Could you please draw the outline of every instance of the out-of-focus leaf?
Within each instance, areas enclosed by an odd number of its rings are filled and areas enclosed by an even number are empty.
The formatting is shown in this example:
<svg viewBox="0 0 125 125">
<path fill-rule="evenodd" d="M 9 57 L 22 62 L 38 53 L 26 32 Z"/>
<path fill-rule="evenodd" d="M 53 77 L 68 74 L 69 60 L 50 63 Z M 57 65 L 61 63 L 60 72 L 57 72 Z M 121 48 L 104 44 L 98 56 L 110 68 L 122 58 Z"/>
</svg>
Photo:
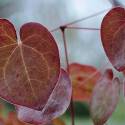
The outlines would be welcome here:
<svg viewBox="0 0 125 125">
<path fill-rule="evenodd" d="M 73 100 L 76 101 L 89 101 L 91 97 L 92 93 L 92 91 L 98 79 L 100 78 L 101 74 L 97 69 L 92 66 L 87 65 L 83 65 L 75 63 L 73 63 L 69 65 L 69 70 L 71 79 L 73 86 Z"/>
<path fill-rule="evenodd" d="M 4 114 L 1 113 L 0 116 L 0 125 L 30 125 L 30 124 L 22 122 L 19 120 L 18 119 L 16 113 L 17 112 L 12 111 L 8 113 L 7 113 L 6 117 L 2 115 Z M 6 110 L 6 109 L 5 105 L 1 103 L 0 106 L 0 111 L 2 111 L 2 112 Z"/>
<path fill-rule="evenodd" d="M 113 74 L 112 70 L 108 69 L 110 70 L 106 70 L 105 74 L 100 78 L 94 89 L 90 105 L 90 109 L 92 118 L 94 123 L 94 125 L 103 125 L 109 118 L 115 109 L 117 105 L 119 98 L 120 86 L 120 82 L 118 78 L 114 78 L 113 80 Z"/>
<path fill-rule="evenodd" d="M 59 76 L 60 70 L 60 62 L 58 49 L 56 43 L 54 39 L 50 33 L 45 27 L 40 24 L 36 23 L 28 23 L 22 26 L 21 30 L 20 31 L 21 39 L 22 40 L 17 42 L 17 38 L 15 30 L 13 24 L 11 24 L 8 20 L 4 19 L 0 19 L 0 96 L 10 102 L 16 104 L 29 107 L 38 110 L 42 110 L 45 106 L 56 85 Z"/>
<path fill-rule="evenodd" d="M 4 106 L 5 105 L 0 104 L 0 115 L 1 117 L 3 112 Z"/>
<path fill-rule="evenodd" d="M 63 70 L 61 70 L 61 73 L 58 81 L 52 93 L 51 94 L 51 95 L 43 109 L 40 111 L 35 110 L 25 107 L 21 106 L 17 106 L 18 117 L 19 119 L 28 123 L 41 124 L 45 124 L 55 118 L 59 116 L 65 112 L 68 107 L 70 103 L 71 96 L 72 90 L 71 84 L 68 74 Z"/>
<path fill-rule="evenodd" d="M 114 67 L 119 71 L 124 71 L 125 69 L 125 9 L 121 7 L 117 7 L 115 8 L 114 8 L 107 13 L 102 22 L 101 27 L 101 37 L 103 46 L 106 53 L 106 54 Z"/>
<path fill-rule="evenodd" d="M 5 125 L 3 120 L 0 115 L 0 125 Z"/>
<path fill-rule="evenodd" d="M 19 121 L 15 112 L 9 112 L 8 116 L 7 117 L 4 121 L 4 125 L 30 125 L 30 124 Z"/>
<path fill-rule="evenodd" d="M 57 118 L 52 121 L 53 125 L 65 125 L 64 121 L 62 119 L 58 118 Z"/>
</svg>

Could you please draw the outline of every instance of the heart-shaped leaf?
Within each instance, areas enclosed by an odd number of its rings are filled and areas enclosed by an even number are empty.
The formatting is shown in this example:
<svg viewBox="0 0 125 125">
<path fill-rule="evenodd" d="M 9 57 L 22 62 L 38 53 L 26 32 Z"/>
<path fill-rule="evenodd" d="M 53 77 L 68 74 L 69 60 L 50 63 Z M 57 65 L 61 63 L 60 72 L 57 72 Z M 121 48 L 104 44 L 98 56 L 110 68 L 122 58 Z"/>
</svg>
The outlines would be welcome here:
<svg viewBox="0 0 125 125">
<path fill-rule="evenodd" d="M 63 70 L 61 70 L 61 73 L 58 81 L 46 104 L 42 110 L 40 111 L 35 110 L 25 107 L 21 106 L 17 106 L 18 117 L 19 119 L 28 123 L 40 124 L 44 124 L 59 116 L 65 112 L 68 107 L 70 103 L 71 96 L 72 90 L 71 84 L 68 74 Z"/>
<path fill-rule="evenodd" d="M 28 23 L 22 26 L 21 30 L 20 31 L 21 41 L 17 41 L 17 39 L 14 27 L 8 20 L 4 19 L 0 19 L 0 96 L 10 102 L 16 104 L 39 110 L 43 109 L 43 108 L 46 104 L 56 85 L 59 76 L 60 70 L 60 62 L 58 49 L 56 43 L 54 39 L 50 33 L 45 27 L 40 24 L 36 23 Z"/>
<path fill-rule="evenodd" d="M 92 66 L 87 65 L 83 65 L 75 63 L 73 63 L 69 65 L 69 70 L 71 79 L 73 86 L 73 100 L 76 101 L 89 101 L 91 97 L 93 89 L 98 79 L 100 78 L 101 74 L 97 69 Z"/>
<path fill-rule="evenodd" d="M 108 13 L 104 18 L 102 22 L 101 29 L 101 37 L 103 46 L 106 53 L 109 59 L 115 68 L 119 71 L 124 71 L 125 69 L 125 9 L 120 7 L 115 7 L 117 8 L 114 8 L 110 11 Z"/>
<path fill-rule="evenodd" d="M 114 78 L 113 80 L 113 74 L 112 70 L 108 69 L 110 70 L 106 70 L 105 74 L 100 78 L 95 87 L 93 91 L 92 100 L 91 98 L 90 108 L 91 114 L 94 124 L 95 125 L 104 125 L 104 124 L 109 118 L 115 109 L 119 99 L 120 86 L 120 82 L 118 78 Z"/>
</svg>

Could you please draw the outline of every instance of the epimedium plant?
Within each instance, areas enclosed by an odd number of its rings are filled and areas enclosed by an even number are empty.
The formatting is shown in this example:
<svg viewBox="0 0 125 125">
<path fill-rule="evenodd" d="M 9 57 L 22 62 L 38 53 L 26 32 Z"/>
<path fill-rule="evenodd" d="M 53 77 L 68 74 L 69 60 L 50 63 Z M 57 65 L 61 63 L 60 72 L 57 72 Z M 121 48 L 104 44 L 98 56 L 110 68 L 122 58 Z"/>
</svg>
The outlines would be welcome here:
<svg viewBox="0 0 125 125">
<path fill-rule="evenodd" d="M 0 65 L 0 95 L 1 97 L 14 105 L 17 111 L 17 115 L 18 119 L 24 122 L 34 124 L 47 124 L 51 123 L 53 119 L 57 118 L 65 112 L 70 104 L 70 107 L 72 119 L 72 125 L 74 125 L 74 117 L 73 101 L 87 101 L 90 105 L 90 109 L 91 117 L 93 121 L 94 125 L 101 125 L 105 124 L 115 109 L 118 103 L 120 95 L 120 80 L 113 73 L 112 69 L 105 69 L 104 74 L 94 67 L 89 65 L 75 63 L 69 64 L 68 55 L 67 44 L 66 46 L 65 30 L 66 28 L 75 29 L 88 29 L 90 28 L 72 27 L 70 25 L 79 21 L 83 20 L 83 19 L 76 21 L 57 28 L 51 31 L 53 32 L 60 29 L 62 34 L 64 44 L 67 67 L 65 70 L 60 67 L 60 61 L 58 48 L 56 42 L 51 34 L 45 27 L 38 23 L 33 22 L 24 24 L 20 30 L 20 38 L 18 41 L 15 29 L 12 23 L 5 19 L 0 19 L 0 58 L 1 56 Z M 101 34 L 102 44 L 107 56 L 114 67 L 117 71 L 125 73 L 124 38 L 124 27 L 125 9 L 121 7 L 117 7 L 112 9 L 107 13 L 102 22 L 101 27 Z M 90 30 L 99 30 L 97 29 L 91 28 Z"/>
<path fill-rule="evenodd" d="M 2 59 L 1 62 L 1 80 L 0 85 L 1 87 L 0 92 L 0 96 L 8 101 L 12 103 L 17 107 L 18 114 L 18 118 L 29 123 L 41 124 L 46 123 L 56 117 L 63 113 L 67 108 L 70 102 L 71 94 L 71 83 L 68 74 L 62 69 L 60 69 L 60 64 L 58 48 L 54 39 L 47 29 L 40 24 L 36 23 L 28 23 L 22 26 L 20 30 L 20 38 L 21 40 L 17 42 L 16 32 L 13 25 L 8 20 L 4 19 L 0 19 L 0 34 L 1 42 L 0 46 L 1 51 L 0 55 Z"/>
</svg>

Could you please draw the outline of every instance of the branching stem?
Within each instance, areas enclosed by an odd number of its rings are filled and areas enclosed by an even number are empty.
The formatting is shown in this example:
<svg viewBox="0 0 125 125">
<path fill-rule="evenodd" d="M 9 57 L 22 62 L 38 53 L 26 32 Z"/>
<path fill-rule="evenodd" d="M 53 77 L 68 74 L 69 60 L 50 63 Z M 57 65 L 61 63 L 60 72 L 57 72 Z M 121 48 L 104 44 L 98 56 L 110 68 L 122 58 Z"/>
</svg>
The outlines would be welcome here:
<svg viewBox="0 0 125 125">
<path fill-rule="evenodd" d="M 64 46 L 65 51 L 66 65 L 67 71 L 69 75 L 69 63 L 68 54 L 67 45 L 66 41 L 65 32 L 66 27 L 64 26 L 62 27 L 60 27 L 60 28 L 62 35 Z M 75 125 L 75 118 L 74 120 L 75 116 L 74 109 L 73 98 L 71 97 L 70 107 L 71 117 L 72 124 L 70 125 Z"/>
<path fill-rule="evenodd" d="M 103 10 L 99 12 L 98 12 L 86 17 L 84 17 L 80 19 L 73 21 L 62 26 L 61 27 L 67 27 L 71 25 L 75 24 L 88 19 L 95 17 L 109 10 L 110 9 L 112 9 L 110 8 L 108 9 Z M 60 29 L 60 27 L 60 26 L 56 28 L 51 30 L 51 32 L 54 32 Z"/>
</svg>

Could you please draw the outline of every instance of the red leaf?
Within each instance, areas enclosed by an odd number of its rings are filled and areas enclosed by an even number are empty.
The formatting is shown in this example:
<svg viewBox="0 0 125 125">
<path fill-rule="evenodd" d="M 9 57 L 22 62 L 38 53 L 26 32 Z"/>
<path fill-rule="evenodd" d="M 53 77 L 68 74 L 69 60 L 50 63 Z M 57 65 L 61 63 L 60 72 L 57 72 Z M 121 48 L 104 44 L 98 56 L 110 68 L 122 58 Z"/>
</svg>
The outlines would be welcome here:
<svg viewBox="0 0 125 125">
<path fill-rule="evenodd" d="M 69 68 L 71 80 L 73 85 L 73 100 L 76 101 L 88 101 L 90 100 L 93 89 L 98 79 L 100 78 L 101 74 L 97 69 L 92 66 L 87 65 L 83 65 L 75 63 L 71 64 L 70 64 Z"/>
<path fill-rule="evenodd" d="M 59 76 L 60 70 L 60 62 L 58 49 L 55 40 L 46 28 L 40 24 L 36 23 L 28 23 L 23 26 L 22 26 L 20 34 L 21 34 L 21 41 L 17 43 L 16 39 L 16 35 L 14 27 L 10 22 L 4 19 L 0 19 L 0 59 L 1 57 L 0 64 L 0 96 L 10 102 L 16 104 L 29 107 L 38 110 L 42 110 L 51 94 L 56 85 Z"/>
<path fill-rule="evenodd" d="M 116 107 L 119 99 L 120 86 L 120 82 L 118 78 L 114 78 L 113 80 L 113 75 L 112 70 L 106 70 L 105 75 L 100 78 L 94 89 L 93 94 L 90 105 L 90 109 L 92 118 L 94 123 L 94 125 L 103 125 L 109 118 L 112 114 Z"/>
<path fill-rule="evenodd" d="M 71 94 L 72 89 L 70 80 L 68 74 L 63 70 L 61 70 L 61 72 L 59 80 L 47 102 L 43 109 L 40 111 L 35 110 L 25 107 L 21 106 L 17 106 L 18 118 L 23 121 L 25 122 L 37 124 L 44 124 L 59 116 L 65 112 L 69 105 L 70 104 Z"/>
<path fill-rule="evenodd" d="M 107 55 L 109 59 L 113 65 L 118 71 L 122 71 L 125 70 L 125 36 L 124 38 L 125 34 L 125 9 L 120 7 L 115 7 L 117 8 L 114 8 L 110 11 L 108 13 L 104 18 L 102 22 L 101 29 L 101 37 L 103 46 Z"/>
</svg>

